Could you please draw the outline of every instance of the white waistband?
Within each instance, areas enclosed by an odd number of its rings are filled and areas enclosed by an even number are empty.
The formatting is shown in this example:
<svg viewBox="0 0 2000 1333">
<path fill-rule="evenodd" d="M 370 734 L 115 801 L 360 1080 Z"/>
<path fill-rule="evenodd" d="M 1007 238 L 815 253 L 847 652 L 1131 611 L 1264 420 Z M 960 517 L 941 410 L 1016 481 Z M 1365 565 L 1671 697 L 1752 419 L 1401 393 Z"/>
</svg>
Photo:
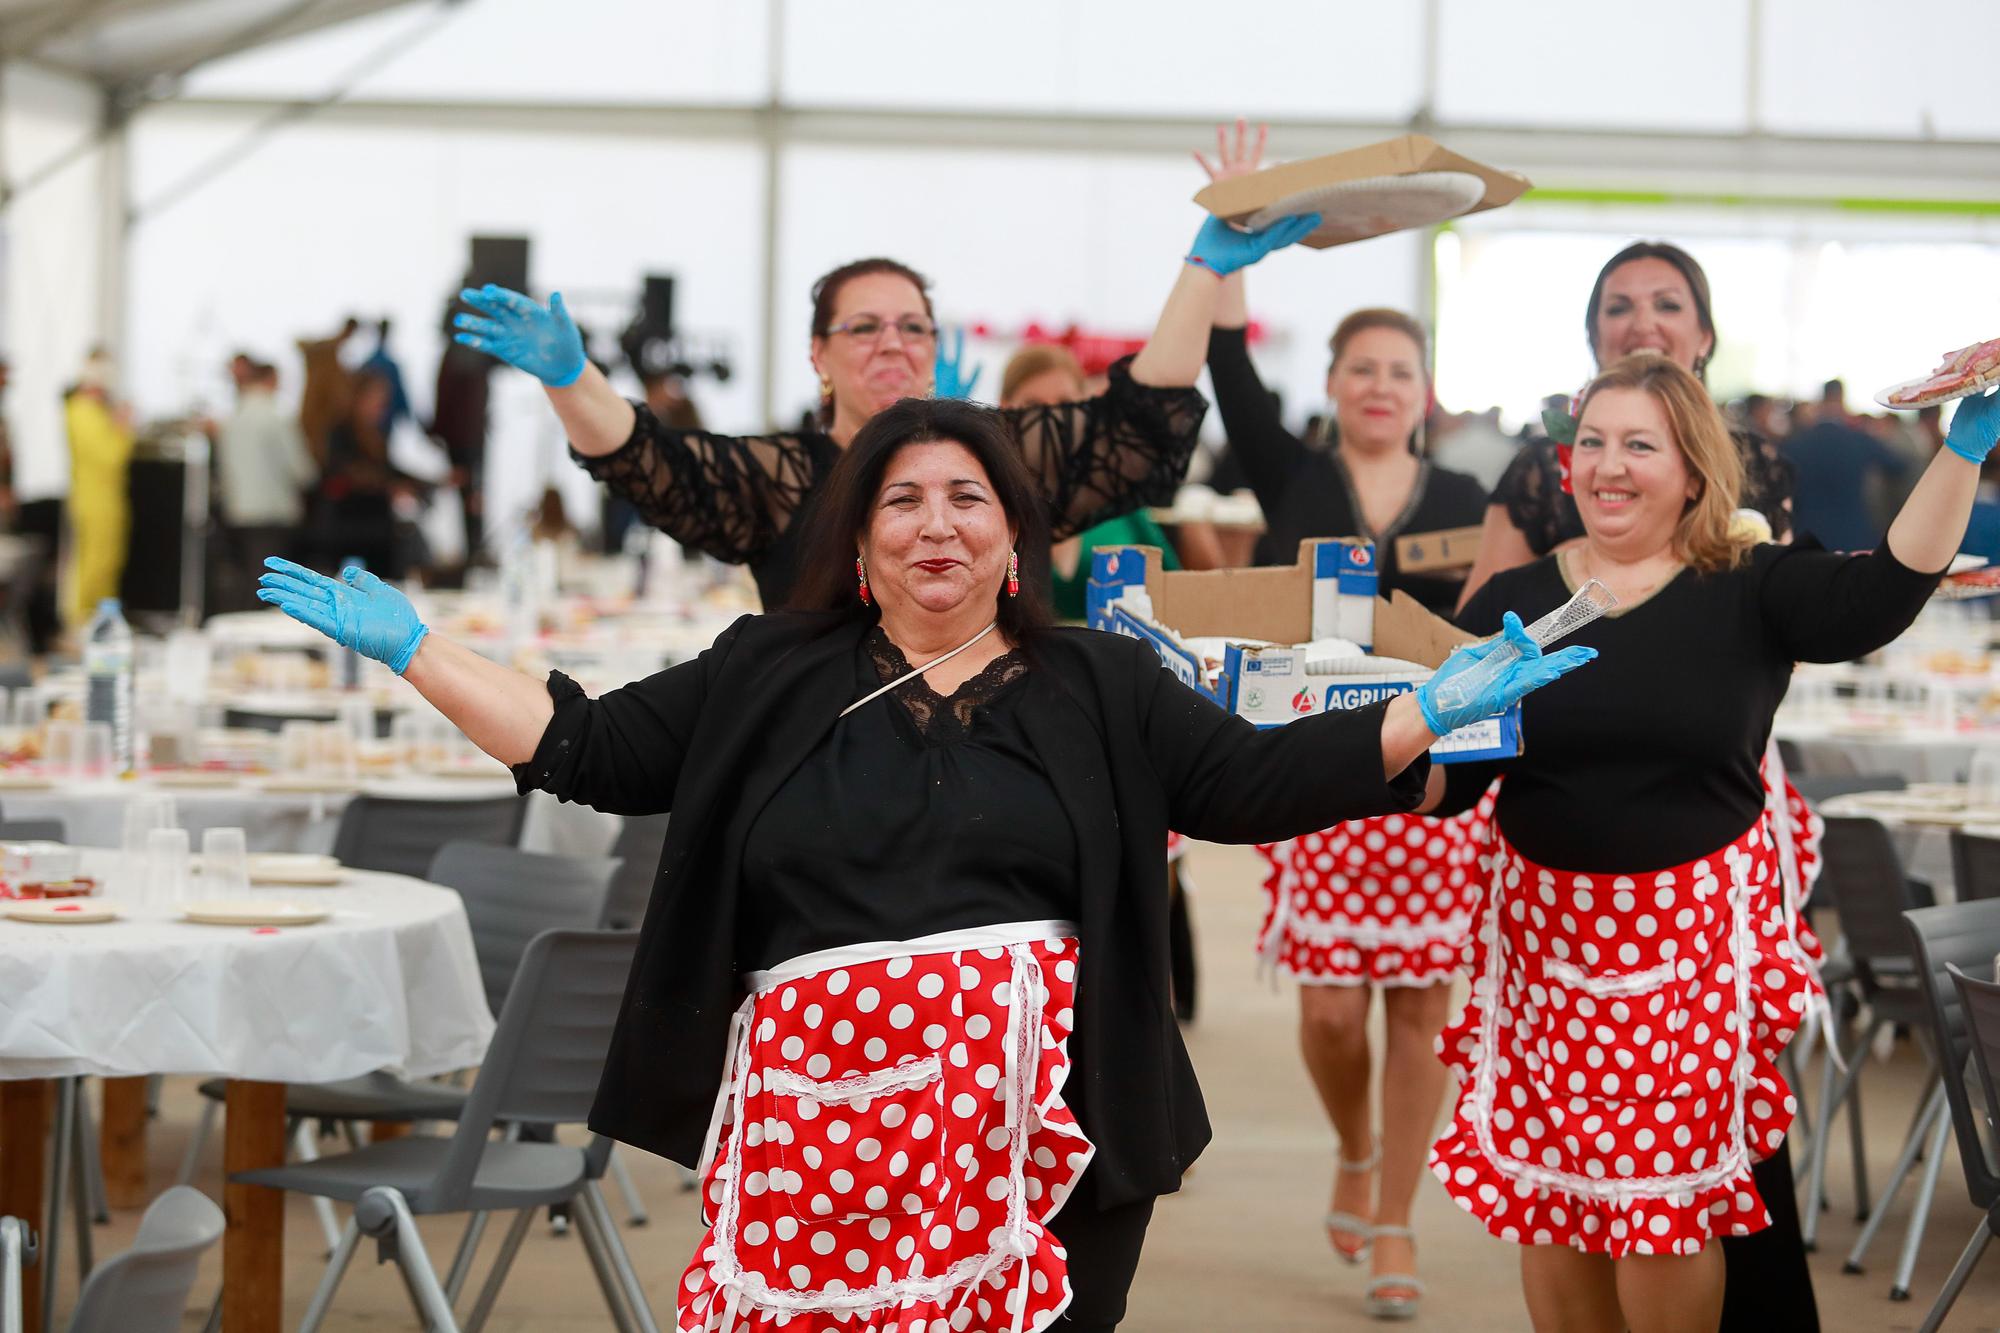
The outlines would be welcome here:
<svg viewBox="0 0 2000 1333">
<path fill-rule="evenodd" d="M 868 942 L 822 950 L 788 959 L 767 970 L 753 971 L 746 976 L 746 985 L 751 994 L 760 994 L 772 987 L 829 969 L 855 966 L 897 957 L 994 948 L 1040 940 L 1078 937 L 1080 929 L 1075 923 L 1057 920 L 1006 923 L 950 930 L 910 940 Z"/>
</svg>

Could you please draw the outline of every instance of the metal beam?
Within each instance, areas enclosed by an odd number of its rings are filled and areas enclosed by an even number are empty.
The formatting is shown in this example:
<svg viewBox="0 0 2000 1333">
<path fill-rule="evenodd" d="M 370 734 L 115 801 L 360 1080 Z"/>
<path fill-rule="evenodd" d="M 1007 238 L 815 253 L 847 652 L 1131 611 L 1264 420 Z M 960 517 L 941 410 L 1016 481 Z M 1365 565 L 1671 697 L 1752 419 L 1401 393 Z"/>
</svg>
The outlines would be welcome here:
<svg viewBox="0 0 2000 1333">
<path fill-rule="evenodd" d="M 1770 134 L 1636 132 L 1515 125 L 1438 124 L 1426 130 L 1466 155 L 1522 171 L 1552 187 L 1698 190 L 1781 197 L 1852 195 L 1859 189 L 1875 196 L 1988 199 L 2000 174 L 2000 141 L 1827 138 Z M 1213 132 L 1214 119 L 973 113 L 959 110 L 703 104 L 463 103 L 360 99 L 318 112 L 325 123 L 405 129 L 417 124 L 436 128 L 734 141 L 761 145 L 773 135 L 786 145 L 849 145 L 1180 156 Z M 1357 146 L 1409 132 L 1407 123 L 1286 119 L 1271 122 L 1273 148 L 1296 155 Z M 197 97 L 156 104 L 147 115 L 210 117 L 266 114 L 292 103 L 256 98 Z"/>
</svg>

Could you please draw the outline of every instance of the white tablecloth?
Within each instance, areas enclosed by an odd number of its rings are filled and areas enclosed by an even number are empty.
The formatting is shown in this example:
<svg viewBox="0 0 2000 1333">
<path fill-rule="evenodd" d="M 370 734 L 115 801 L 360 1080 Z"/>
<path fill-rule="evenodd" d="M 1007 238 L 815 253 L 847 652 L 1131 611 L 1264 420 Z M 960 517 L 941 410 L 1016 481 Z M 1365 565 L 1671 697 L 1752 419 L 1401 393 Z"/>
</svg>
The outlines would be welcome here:
<svg viewBox="0 0 2000 1333">
<path fill-rule="evenodd" d="M 390 1067 L 420 1078 L 480 1063 L 493 1031 L 464 909 L 452 891 L 399 876 L 350 871 L 340 888 L 258 888 L 253 896 L 334 908 L 325 923 L 267 931 L 186 923 L 164 908 L 137 908 L 124 920 L 95 926 L 47 926 L 0 919 L 0 1080 L 84 1075 L 209 1074 L 283 1082 L 326 1081 Z M 86 871 L 102 874 L 110 857 L 86 855 Z"/>
</svg>

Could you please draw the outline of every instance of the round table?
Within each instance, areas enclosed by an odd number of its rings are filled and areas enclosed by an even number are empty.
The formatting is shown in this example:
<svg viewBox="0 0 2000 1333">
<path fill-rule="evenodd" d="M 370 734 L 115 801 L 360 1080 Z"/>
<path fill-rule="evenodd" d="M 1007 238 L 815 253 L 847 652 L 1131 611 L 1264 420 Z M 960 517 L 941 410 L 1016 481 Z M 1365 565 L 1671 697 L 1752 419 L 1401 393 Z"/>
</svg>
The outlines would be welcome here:
<svg viewBox="0 0 2000 1333">
<path fill-rule="evenodd" d="M 285 1082 L 331 1080 L 391 1067 L 416 1077 L 479 1064 L 493 1031 L 464 908 L 454 892 L 400 876 L 350 871 L 338 888 L 253 889 L 249 896 L 329 906 L 332 918 L 318 924 L 274 929 L 196 925 L 164 907 L 135 905 L 121 921 L 89 926 L 50 926 L 0 919 L 0 1183 L 7 1185 L 0 1212 L 40 1216 L 46 1107 L 42 1079 L 80 1075 L 219 1074 L 227 1079 L 224 1158 L 231 1173 L 282 1163 L 286 1149 Z M 282 1309 L 283 1197 L 279 1191 L 232 1183 L 225 1186 L 224 1329 L 276 1333 Z M 84 856 L 84 871 L 103 877 L 114 867 L 110 853 Z"/>
</svg>

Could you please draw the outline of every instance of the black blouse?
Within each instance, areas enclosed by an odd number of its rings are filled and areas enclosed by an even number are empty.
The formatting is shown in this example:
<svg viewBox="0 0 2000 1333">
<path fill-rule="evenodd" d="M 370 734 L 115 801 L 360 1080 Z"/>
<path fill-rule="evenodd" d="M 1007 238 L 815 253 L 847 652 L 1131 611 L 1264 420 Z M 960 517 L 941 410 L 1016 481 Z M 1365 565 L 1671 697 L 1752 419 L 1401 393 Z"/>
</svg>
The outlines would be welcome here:
<svg viewBox="0 0 2000 1333">
<path fill-rule="evenodd" d="M 632 437 L 608 455 L 571 455 L 593 477 L 633 504 L 647 521 L 681 543 L 729 563 L 749 564 L 767 610 L 785 606 L 797 577 L 798 545 L 813 500 L 841 450 L 830 437 L 818 431 L 739 437 L 666 427 L 642 404 L 636 403 Z M 1002 410 L 1047 503 L 1052 537 L 1059 541 L 1107 519 L 1150 505 L 1170 505 L 1189 463 L 1208 404 L 1192 387 L 1150 387 L 1131 379 L 1129 357 L 1111 366 L 1106 392 L 1078 403 Z M 1030 586 L 1046 588 L 1046 552 L 1022 552 Z"/>
<path fill-rule="evenodd" d="M 1208 366 L 1232 452 L 1263 507 L 1267 528 L 1256 548 L 1257 564 L 1286 566 L 1297 561 L 1301 541 L 1309 538 L 1367 536 L 1376 543 L 1376 563 L 1382 596 L 1401 589 L 1435 612 L 1449 615 L 1463 588 L 1463 570 L 1441 574 L 1403 574 L 1398 565 L 1394 541 L 1402 535 L 1476 526 L 1482 523 L 1487 493 L 1473 477 L 1422 462 L 1406 506 L 1382 532 L 1368 532 L 1350 475 L 1337 449 L 1315 449 L 1286 429 L 1248 354 L 1244 329 L 1212 328 Z"/>
<path fill-rule="evenodd" d="M 1503 507 L 1536 556 L 1544 555 L 1562 543 L 1583 535 L 1584 531 L 1573 497 L 1562 492 L 1556 443 L 1541 435 L 1524 444 L 1494 487 L 1490 504 Z M 1774 540 L 1783 541 L 1791 531 L 1790 505 L 1793 493 L 1795 469 L 1776 444 L 1759 435 L 1739 429 L 1731 432 L 1744 470 L 1741 506 L 1757 510 L 1767 518 Z"/>
<path fill-rule="evenodd" d="M 1680 865 L 1731 842 L 1752 825 L 1765 803 L 1759 769 L 1775 714 L 1796 661 L 1839 662 L 1863 655 L 1892 640 L 1912 622 L 1941 576 L 1911 571 L 1884 549 L 1864 556 L 1841 556 L 1809 546 L 1766 545 L 1757 546 L 1738 569 L 1706 574 L 1684 569 L 1648 599 L 1592 623 L 1563 642 L 1598 648 L 1599 658 L 1523 700 L 1523 754 L 1512 761 L 1449 766 L 1443 814 L 1471 808 L 1496 775 L 1505 775 L 1496 813 L 1502 833 L 1525 857 L 1553 869 L 1632 874 Z M 1475 634 L 1496 633 L 1507 609 L 1529 622 L 1567 600 L 1572 593 L 1556 555 L 1497 574 L 1472 597 L 1457 621 Z"/>
<path fill-rule="evenodd" d="M 1018 921 L 1077 920 L 1080 910 L 1076 832 L 1021 723 L 1018 706 L 1028 666 L 1019 652 L 1008 652 L 945 698 L 918 677 L 839 720 L 754 820 L 746 847 L 738 931 L 750 967 L 763 970 L 802 954 L 855 943 L 912 939 L 947 930 Z M 878 626 L 856 655 L 855 698 L 908 673 L 911 665 Z"/>
</svg>

